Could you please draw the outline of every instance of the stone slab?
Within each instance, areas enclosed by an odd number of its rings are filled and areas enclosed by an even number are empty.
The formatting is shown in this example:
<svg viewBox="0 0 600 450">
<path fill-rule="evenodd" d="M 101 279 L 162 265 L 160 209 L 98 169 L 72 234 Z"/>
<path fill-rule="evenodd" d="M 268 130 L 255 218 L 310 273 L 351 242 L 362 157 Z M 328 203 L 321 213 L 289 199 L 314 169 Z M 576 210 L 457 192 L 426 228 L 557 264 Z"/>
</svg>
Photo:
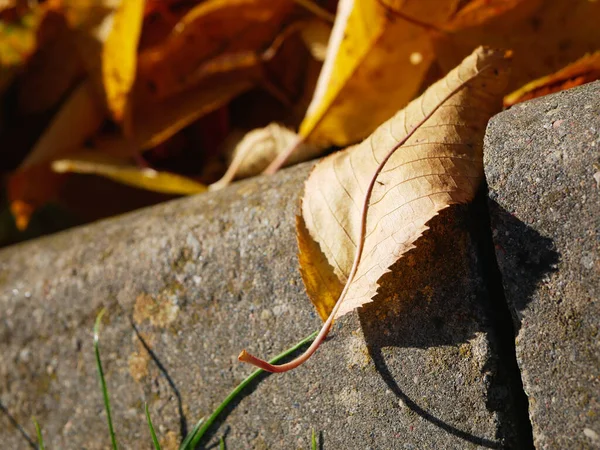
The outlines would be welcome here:
<svg viewBox="0 0 600 450">
<path fill-rule="evenodd" d="M 236 184 L 224 191 L 186 198 L 0 251 L 0 401 L 11 417 L 33 436 L 32 415 L 41 423 L 48 448 L 106 449 L 109 443 L 92 349 L 92 325 L 100 308 L 108 308 L 101 338 L 101 350 L 112 400 L 117 437 L 122 448 L 152 448 L 142 409 L 146 401 L 165 449 L 175 449 L 185 422 L 188 430 L 199 417 L 209 414 L 252 369 L 235 359 L 242 348 L 266 356 L 276 355 L 319 327 L 320 323 L 304 292 L 297 265 L 294 225 L 299 197 L 310 166 L 302 165 L 275 175 Z M 418 248 L 396 266 L 377 302 L 338 321 L 330 339 L 308 363 L 294 372 L 265 378 L 239 399 L 202 445 L 208 449 L 223 435 L 229 449 L 309 449 L 312 428 L 319 434 L 323 449 L 424 449 L 515 448 L 509 394 L 502 381 L 487 318 L 486 297 L 469 228 L 467 206 L 446 210 L 434 223 Z M 6 448 L 21 448 L 27 445 L 5 414 L 0 414 L 0 439 Z M 161 365 L 157 364 L 136 336 L 132 322 Z"/>
<path fill-rule="evenodd" d="M 507 299 L 512 310 L 517 329 L 516 348 L 524 386 L 527 392 L 536 448 L 544 449 L 600 448 L 600 228 L 600 81 L 518 105 L 494 117 L 488 127 L 485 144 L 485 169 L 489 190 L 491 217 L 497 257 Z"/>
</svg>

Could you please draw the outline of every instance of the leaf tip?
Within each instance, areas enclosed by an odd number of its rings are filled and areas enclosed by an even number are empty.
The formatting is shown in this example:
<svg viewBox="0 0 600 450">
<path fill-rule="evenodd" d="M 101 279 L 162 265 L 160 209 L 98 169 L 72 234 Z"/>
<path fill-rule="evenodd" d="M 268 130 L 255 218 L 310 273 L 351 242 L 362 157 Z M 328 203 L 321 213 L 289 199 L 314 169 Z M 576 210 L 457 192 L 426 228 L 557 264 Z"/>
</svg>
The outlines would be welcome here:
<svg viewBox="0 0 600 450">
<path fill-rule="evenodd" d="M 250 362 L 249 359 L 250 356 L 246 350 L 244 350 L 246 349 L 242 350 L 238 356 L 238 361 L 245 362 Z"/>
<path fill-rule="evenodd" d="M 12 213 L 14 217 L 16 227 L 20 231 L 25 231 L 29 224 L 32 215 L 34 211 L 34 206 L 24 201 L 20 200 L 16 200 L 11 203 L 10 208 Z"/>
</svg>

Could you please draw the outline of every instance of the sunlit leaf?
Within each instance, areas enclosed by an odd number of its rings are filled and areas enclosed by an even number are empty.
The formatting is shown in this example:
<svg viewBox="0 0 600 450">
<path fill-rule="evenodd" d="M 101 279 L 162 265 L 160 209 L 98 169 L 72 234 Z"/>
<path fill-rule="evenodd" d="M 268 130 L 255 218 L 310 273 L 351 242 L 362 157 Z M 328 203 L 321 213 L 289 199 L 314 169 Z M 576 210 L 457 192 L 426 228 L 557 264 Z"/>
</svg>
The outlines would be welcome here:
<svg viewBox="0 0 600 450">
<path fill-rule="evenodd" d="M 66 173 L 70 172 L 84 174 L 92 174 L 99 175 L 130 186 L 152 191 L 169 194 L 189 195 L 206 191 L 206 186 L 186 177 L 172 173 L 159 171 L 149 168 L 141 168 L 125 163 L 121 160 L 115 159 L 89 152 L 75 154 L 66 159 L 55 160 L 52 164 L 52 169 L 58 173 Z"/>
</svg>

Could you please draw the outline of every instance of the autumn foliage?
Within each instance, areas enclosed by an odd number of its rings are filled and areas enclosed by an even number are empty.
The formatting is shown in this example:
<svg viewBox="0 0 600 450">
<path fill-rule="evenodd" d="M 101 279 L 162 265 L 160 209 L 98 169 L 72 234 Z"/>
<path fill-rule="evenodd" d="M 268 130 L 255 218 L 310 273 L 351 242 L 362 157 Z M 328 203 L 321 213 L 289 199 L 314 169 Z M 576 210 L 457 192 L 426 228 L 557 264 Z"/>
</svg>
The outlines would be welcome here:
<svg viewBox="0 0 600 450">
<path fill-rule="evenodd" d="M 270 366 L 244 352 L 240 358 L 270 370 L 284 371 L 306 361 L 327 334 L 333 320 L 373 299 L 381 276 L 415 244 L 433 216 L 454 203 L 471 201 L 482 177 L 482 141 L 488 119 L 501 107 L 600 78 L 600 2 L 564 0 L 57 0 L 38 1 L 10 0 L 0 4 L 0 95 L 4 96 L 0 120 L 1 165 L 6 198 L 4 218 L 14 227 L 26 231 L 43 205 L 59 204 L 81 223 L 170 198 L 223 188 L 236 179 L 277 171 L 283 166 L 321 156 L 350 145 L 318 163 L 307 182 L 298 223 L 299 262 L 307 292 L 325 323 L 319 338 L 301 359 L 282 367 Z"/>
<path fill-rule="evenodd" d="M 600 33 L 595 18 L 600 16 L 598 2 L 557 0 L 434 0 L 351 0 L 329 1 L 301 0 L 135 0 L 51 0 L 36 2 L 11 0 L 0 5 L 0 92 L 4 99 L 0 125 L 3 172 L 8 204 L 20 229 L 26 229 L 35 210 L 49 202 L 62 205 L 81 220 L 91 220 L 178 195 L 200 192 L 225 175 L 212 189 L 221 188 L 234 179 L 276 170 L 283 165 L 312 158 L 335 146 L 340 147 L 360 141 L 481 44 L 513 51 L 513 71 L 508 90 L 521 90 L 507 98 L 507 104 L 598 78 Z M 555 75 L 551 75 L 581 58 L 585 59 Z"/>
</svg>

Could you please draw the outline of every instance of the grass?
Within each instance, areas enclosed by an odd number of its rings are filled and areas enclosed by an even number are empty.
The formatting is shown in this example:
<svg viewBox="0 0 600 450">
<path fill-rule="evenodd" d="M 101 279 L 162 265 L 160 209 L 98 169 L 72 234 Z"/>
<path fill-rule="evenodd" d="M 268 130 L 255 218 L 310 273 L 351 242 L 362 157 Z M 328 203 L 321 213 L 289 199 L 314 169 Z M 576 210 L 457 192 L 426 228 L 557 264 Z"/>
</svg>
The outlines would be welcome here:
<svg viewBox="0 0 600 450">
<path fill-rule="evenodd" d="M 145 408 L 145 413 L 147 420 L 151 436 L 155 450 L 161 450 L 161 447 L 157 437 L 149 412 L 147 402 L 144 404 Z"/>
<path fill-rule="evenodd" d="M 192 431 L 185 437 L 180 446 L 179 450 L 194 450 L 214 422 L 227 406 L 253 381 L 265 371 L 261 369 L 257 369 L 246 378 L 236 387 L 229 394 L 207 419 L 203 418 L 199 420 Z M 113 450 L 118 450 L 112 419 L 109 395 L 101 360 L 99 346 L 99 331 L 102 318 L 106 309 L 102 309 L 97 316 L 94 328 L 94 346 L 97 368 L 101 386 L 109 431 Z M 274 364 L 287 357 L 314 340 L 319 332 L 314 332 L 296 344 L 270 360 L 269 363 Z M 145 413 L 151 437 L 155 450 L 161 449 L 150 415 L 147 403 L 145 405 Z M 40 446 L 40 450 L 43 450 L 43 443 L 40 429 L 34 418 Z M 313 429 L 311 441 L 313 450 L 317 448 L 315 433 Z M 219 443 L 219 449 L 225 450 L 225 443 L 221 436 Z"/>
<path fill-rule="evenodd" d="M 112 421 L 110 402 L 108 391 L 101 362 L 99 346 L 99 330 L 102 317 L 105 312 L 104 307 L 97 316 L 94 328 L 94 346 L 96 362 L 102 390 L 105 409 L 107 415 L 107 419 L 112 448 L 114 450 L 118 449 L 117 443 Z"/>
<path fill-rule="evenodd" d="M 38 422 L 37 421 L 34 416 L 32 420 L 34 424 L 36 432 L 38 443 L 38 449 L 41 450 L 45 450 L 45 448 L 42 434 L 41 429 Z"/>
</svg>

